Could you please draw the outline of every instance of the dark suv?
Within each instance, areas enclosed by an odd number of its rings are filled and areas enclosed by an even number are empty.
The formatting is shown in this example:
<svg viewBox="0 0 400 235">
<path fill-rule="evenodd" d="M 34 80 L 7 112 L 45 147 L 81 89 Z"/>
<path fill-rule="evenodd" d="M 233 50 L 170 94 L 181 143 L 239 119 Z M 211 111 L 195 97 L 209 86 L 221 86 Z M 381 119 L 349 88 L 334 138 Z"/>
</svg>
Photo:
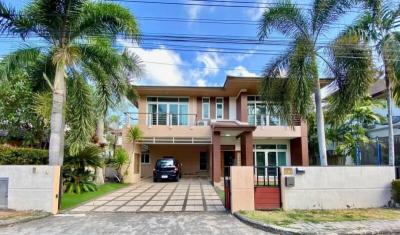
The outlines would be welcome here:
<svg viewBox="0 0 400 235">
<path fill-rule="evenodd" d="M 181 164 L 174 158 L 164 158 L 157 160 L 157 161 L 153 170 L 153 180 L 154 182 L 158 182 L 160 180 L 166 180 L 170 179 L 171 180 L 178 181 L 181 177 Z"/>
</svg>

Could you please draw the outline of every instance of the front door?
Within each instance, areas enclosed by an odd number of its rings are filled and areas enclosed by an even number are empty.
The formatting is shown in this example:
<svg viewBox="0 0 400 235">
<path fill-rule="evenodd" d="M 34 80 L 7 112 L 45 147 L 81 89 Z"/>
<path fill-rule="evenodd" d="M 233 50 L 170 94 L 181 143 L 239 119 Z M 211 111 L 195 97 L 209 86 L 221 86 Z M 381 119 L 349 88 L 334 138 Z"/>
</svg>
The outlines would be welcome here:
<svg viewBox="0 0 400 235">
<path fill-rule="evenodd" d="M 223 166 L 224 170 L 229 170 L 228 166 L 233 166 L 234 164 L 234 153 L 236 152 L 232 151 L 223 151 Z"/>
<path fill-rule="evenodd" d="M 277 174 L 277 169 L 275 168 L 269 168 L 266 172 L 264 167 L 270 167 L 285 166 L 286 164 L 286 151 L 278 150 L 256 150 L 255 155 L 255 165 L 257 170 L 257 175 L 260 176 L 276 176 Z"/>
</svg>

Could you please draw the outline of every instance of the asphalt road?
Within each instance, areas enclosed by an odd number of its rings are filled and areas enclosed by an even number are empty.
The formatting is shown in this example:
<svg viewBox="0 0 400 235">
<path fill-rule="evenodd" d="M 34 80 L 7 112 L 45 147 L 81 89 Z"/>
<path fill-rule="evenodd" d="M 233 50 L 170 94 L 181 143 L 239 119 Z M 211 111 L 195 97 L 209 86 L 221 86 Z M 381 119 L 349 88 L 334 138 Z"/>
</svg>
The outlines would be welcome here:
<svg viewBox="0 0 400 235">
<path fill-rule="evenodd" d="M 184 212 L 174 213 L 160 212 L 158 213 L 100 213 L 78 214 L 63 214 L 6 227 L 0 227 L 0 235 L 31 235 L 35 234 L 42 235 L 54 235 L 58 234 L 62 235 L 79 234 L 85 235 L 96 234 L 158 234 L 172 234 L 176 235 L 185 234 L 227 234 L 231 235 L 240 234 L 267 234 L 259 230 L 251 227 L 244 224 L 228 213 L 224 212 L 200 212 L 194 213 Z"/>
</svg>

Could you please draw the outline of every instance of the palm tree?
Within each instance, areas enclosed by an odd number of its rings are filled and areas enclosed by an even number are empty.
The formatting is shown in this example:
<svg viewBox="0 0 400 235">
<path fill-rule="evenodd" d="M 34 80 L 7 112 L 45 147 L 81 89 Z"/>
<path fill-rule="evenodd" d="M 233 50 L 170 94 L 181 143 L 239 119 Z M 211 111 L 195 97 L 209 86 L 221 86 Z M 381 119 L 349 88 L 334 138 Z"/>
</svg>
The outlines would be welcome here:
<svg viewBox="0 0 400 235">
<path fill-rule="evenodd" d="M 44 47 L 30 47 L 19 50 L 10 57 L 7 67 L 8 74 L 12 72 L 12 68 L 24 66 L 34 61 L 38 64 L 42 64 L 40 71 L 44 68 L 54 68 L 54 72 L 49 69 L 41 75 L 51 87 L 52 93 L 52 107 L 50 128 L 49 165 L 62 165 L 64 152 L 65 115 L 67 93 L 71 93 L 77 99 L 70 99 L 74 103 L 86 101 L 80 104 L 83 108 L 94 104 L 87 101 L 90 93 L 89 80 L 95 83 L 106 95 L 108 91 L 117 92 L 127 85 L 125 81 L 121 81 L 122 75 L 115 72 L 115 68 L 119 68 L 121 63 L 110 50 L 112 44 L 119 35 L 131 38 L 137 41 L 139 37 L 139 31 L 137 23 L 133 15 L 126 9 L 116 4 L 99 2 L 94 2 L 87 0 L 33 0 L 21 12 L 7 6 L 0 0 L 0 31 L 12 35 L 18 35 L 24 40 L 37 37 L 46 42 Z M 80 125 L 91 126 L 83 117 L 93 110 L 82 108 L 78 110 L 68 110 L 75 112 L 73 116 Z M 88 128 L 81 128 L 87 133 L 80 133 L 87 135 Z M 134 62 L 131 67 L 135 66 Z"/>
<path fill-rule="evenodd" d="M 397 105 L 400 105 L 400 85 L 399 81 L 400 75 L 400 33 L 397 29 L 399 25 L 400 15 L 400 4 L 394 4 L 390 1 L 361 0 L 365 9 L 365 12 L 358 18 L 354 24 L 346 29 L 340 37 L 356 36 L 368 43 L 368 46 L 373 46 L 379 58 L 379 63 L 385 79 L 386 91 L 388 127 L 389 131 L 388 135 L 389 165 L 394 165 L 395 161 L 394 148 L 394 140 L 392 116 L 392 95 Z"/>
<path fill-rule="evenodd" d="M 346 98 L 348 107 L 354 105 L 355 100 L 364 96 L 371 81 L 371 75 L 368 71 L 369 62 L 365 57 L 369 52 L 359 46 L 360 42 L 356 37 L 346 38 L 341 41 L 334 41 L 328 48 L 317 41 L 330 29 L 330 25 L 336 21 L 351 5 L 351 1 L 345 0 L 315 0 L 311 10 L 302 9 L 289 0 L 282 0 L 264 12 L 259 27 L 259 40 L 265 40 L 274 30 L 293 40 L 290 47 L 279 57 L 266 66 L 262 88 L 260 92 L 267 105 L 267 111 L 284 119 L 290 124 L 292 120 L 292 113 L 298 113 L 304 120 L 313 109 L 312 94 L 314 94 L 315 102 L 319 152 L 321 165 L 326 166 L 327 162 L 323 111 L 319 77 L 318 63 L 324 63 L 328 68 L 338 83 L 342 94 L 339 99 Z M 282 78 L 278 77 L 283 69 L 288 74 Z M 357 72 L 360 68 L 364 69 L 362 74 Z M 345 46 L 352 45 L 351 51 Z"/>
<path fill-rule="evenodd" d="M 142 140 L 143 136 L 143 133 L 138 126 L 133 126 L 135 127 L 130 127 L 127 134 L 127 140 L 132 143 L 132 153 L 129 157 L 129 161 L 128 165 L 126 169 L 126 173 L 127 173 L 133 156 L 134 159 L 135 155 L 135 146 L 138 141 Z"/>
</svg>

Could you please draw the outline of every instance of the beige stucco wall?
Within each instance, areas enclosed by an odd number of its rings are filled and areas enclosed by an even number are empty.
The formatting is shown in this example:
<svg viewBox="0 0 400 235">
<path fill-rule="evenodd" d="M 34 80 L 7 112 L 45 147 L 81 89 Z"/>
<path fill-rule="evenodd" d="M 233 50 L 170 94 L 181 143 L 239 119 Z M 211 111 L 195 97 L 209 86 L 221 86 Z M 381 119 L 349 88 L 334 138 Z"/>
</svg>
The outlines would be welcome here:
<svg viewBox="0 0 400 235">
<path fill-rule="evenodd" d="M 233 213 L 242 210 L 254 210 L 255 206 L 254 201 L 254 194 L 253 171 L 253 166 L 234 166 L 230 168 L 231 173 L 231 212 Z"/>
<path fill-rule="evenodd" d="M 253 138 L 258 138 L 262 137 L 269 138 L 292 138 L 301 137 L 301 127 L 299 126 L 290 127 L 284 126 L 270 126 L 260 127 L 259 125 L 253 133 Z"/>
<path fill-rule="evenodd" d="M 140 161 L 141 145 L 136 143 L 135 146 L 126 138 L 126 134 L 129 129 L 128 130 L 129 127 L 123 129 L 122 147 L 123 147 L 128 154 L 129 158 L 129 162 L 126 166 L 122 167 L 122 172 L 127 172 L 127 173 L 124 177 L 124 182 L 127 183 L 135 183 L 139 181 L 140 181 L 141 172 Z M 136 164 L 138 164 L 139 168 L 139 172 L 137 173 L 134 172 Z M 136 157 L 138 153 L 139 157 L 138 161 L 135 161 L 135 155 Z"/>
<path fill-rule="evenodd" d="M 336 209 L 361 208 L 382 207 L 388 204 L 391 197 L 391 183 L 395 176 L 395 172 L 393 167 L 362 166 L 364 167 L 300 167 L 299 169 L 305 170 L 305 174 L 295 174 L 295 167 L 291 168 L 295 178 L 295 187 L 285 187 L 285 177 L 290 175 L 284 175 L 285 167 L 282 168 L 282 201 L 283 209 L 287 210 L 294 209 Z"/>
<path fill-rule="evenodd" d="M 152 171 L 157 160 L 165 156 L 172 156 L 174 157 L 183 164 L 182 169 L 182 173 L 185 175 L 194 175 L 201 174 L 207 176 L 209 171 L 200 171 L 200 152 L 209 152 L 209 146 L 205 145 L 149 145 L 150 164 L 142 164 L 142 177 L 148 177 L 152 176 Z M 209 155 L 209 163 L 211 161 Z"/>
<path fill-rule="evenodd" d="M 22 166 L 10 165 L 2 165 L 0 168 L 0 178 L 8 178 L 8 208 L 16 210 L 39 210 L 49 212 L 55 214 L 58 212 L 58 201 L 60 173 L 60 166 L 26 165 Z"/>
</svg>

